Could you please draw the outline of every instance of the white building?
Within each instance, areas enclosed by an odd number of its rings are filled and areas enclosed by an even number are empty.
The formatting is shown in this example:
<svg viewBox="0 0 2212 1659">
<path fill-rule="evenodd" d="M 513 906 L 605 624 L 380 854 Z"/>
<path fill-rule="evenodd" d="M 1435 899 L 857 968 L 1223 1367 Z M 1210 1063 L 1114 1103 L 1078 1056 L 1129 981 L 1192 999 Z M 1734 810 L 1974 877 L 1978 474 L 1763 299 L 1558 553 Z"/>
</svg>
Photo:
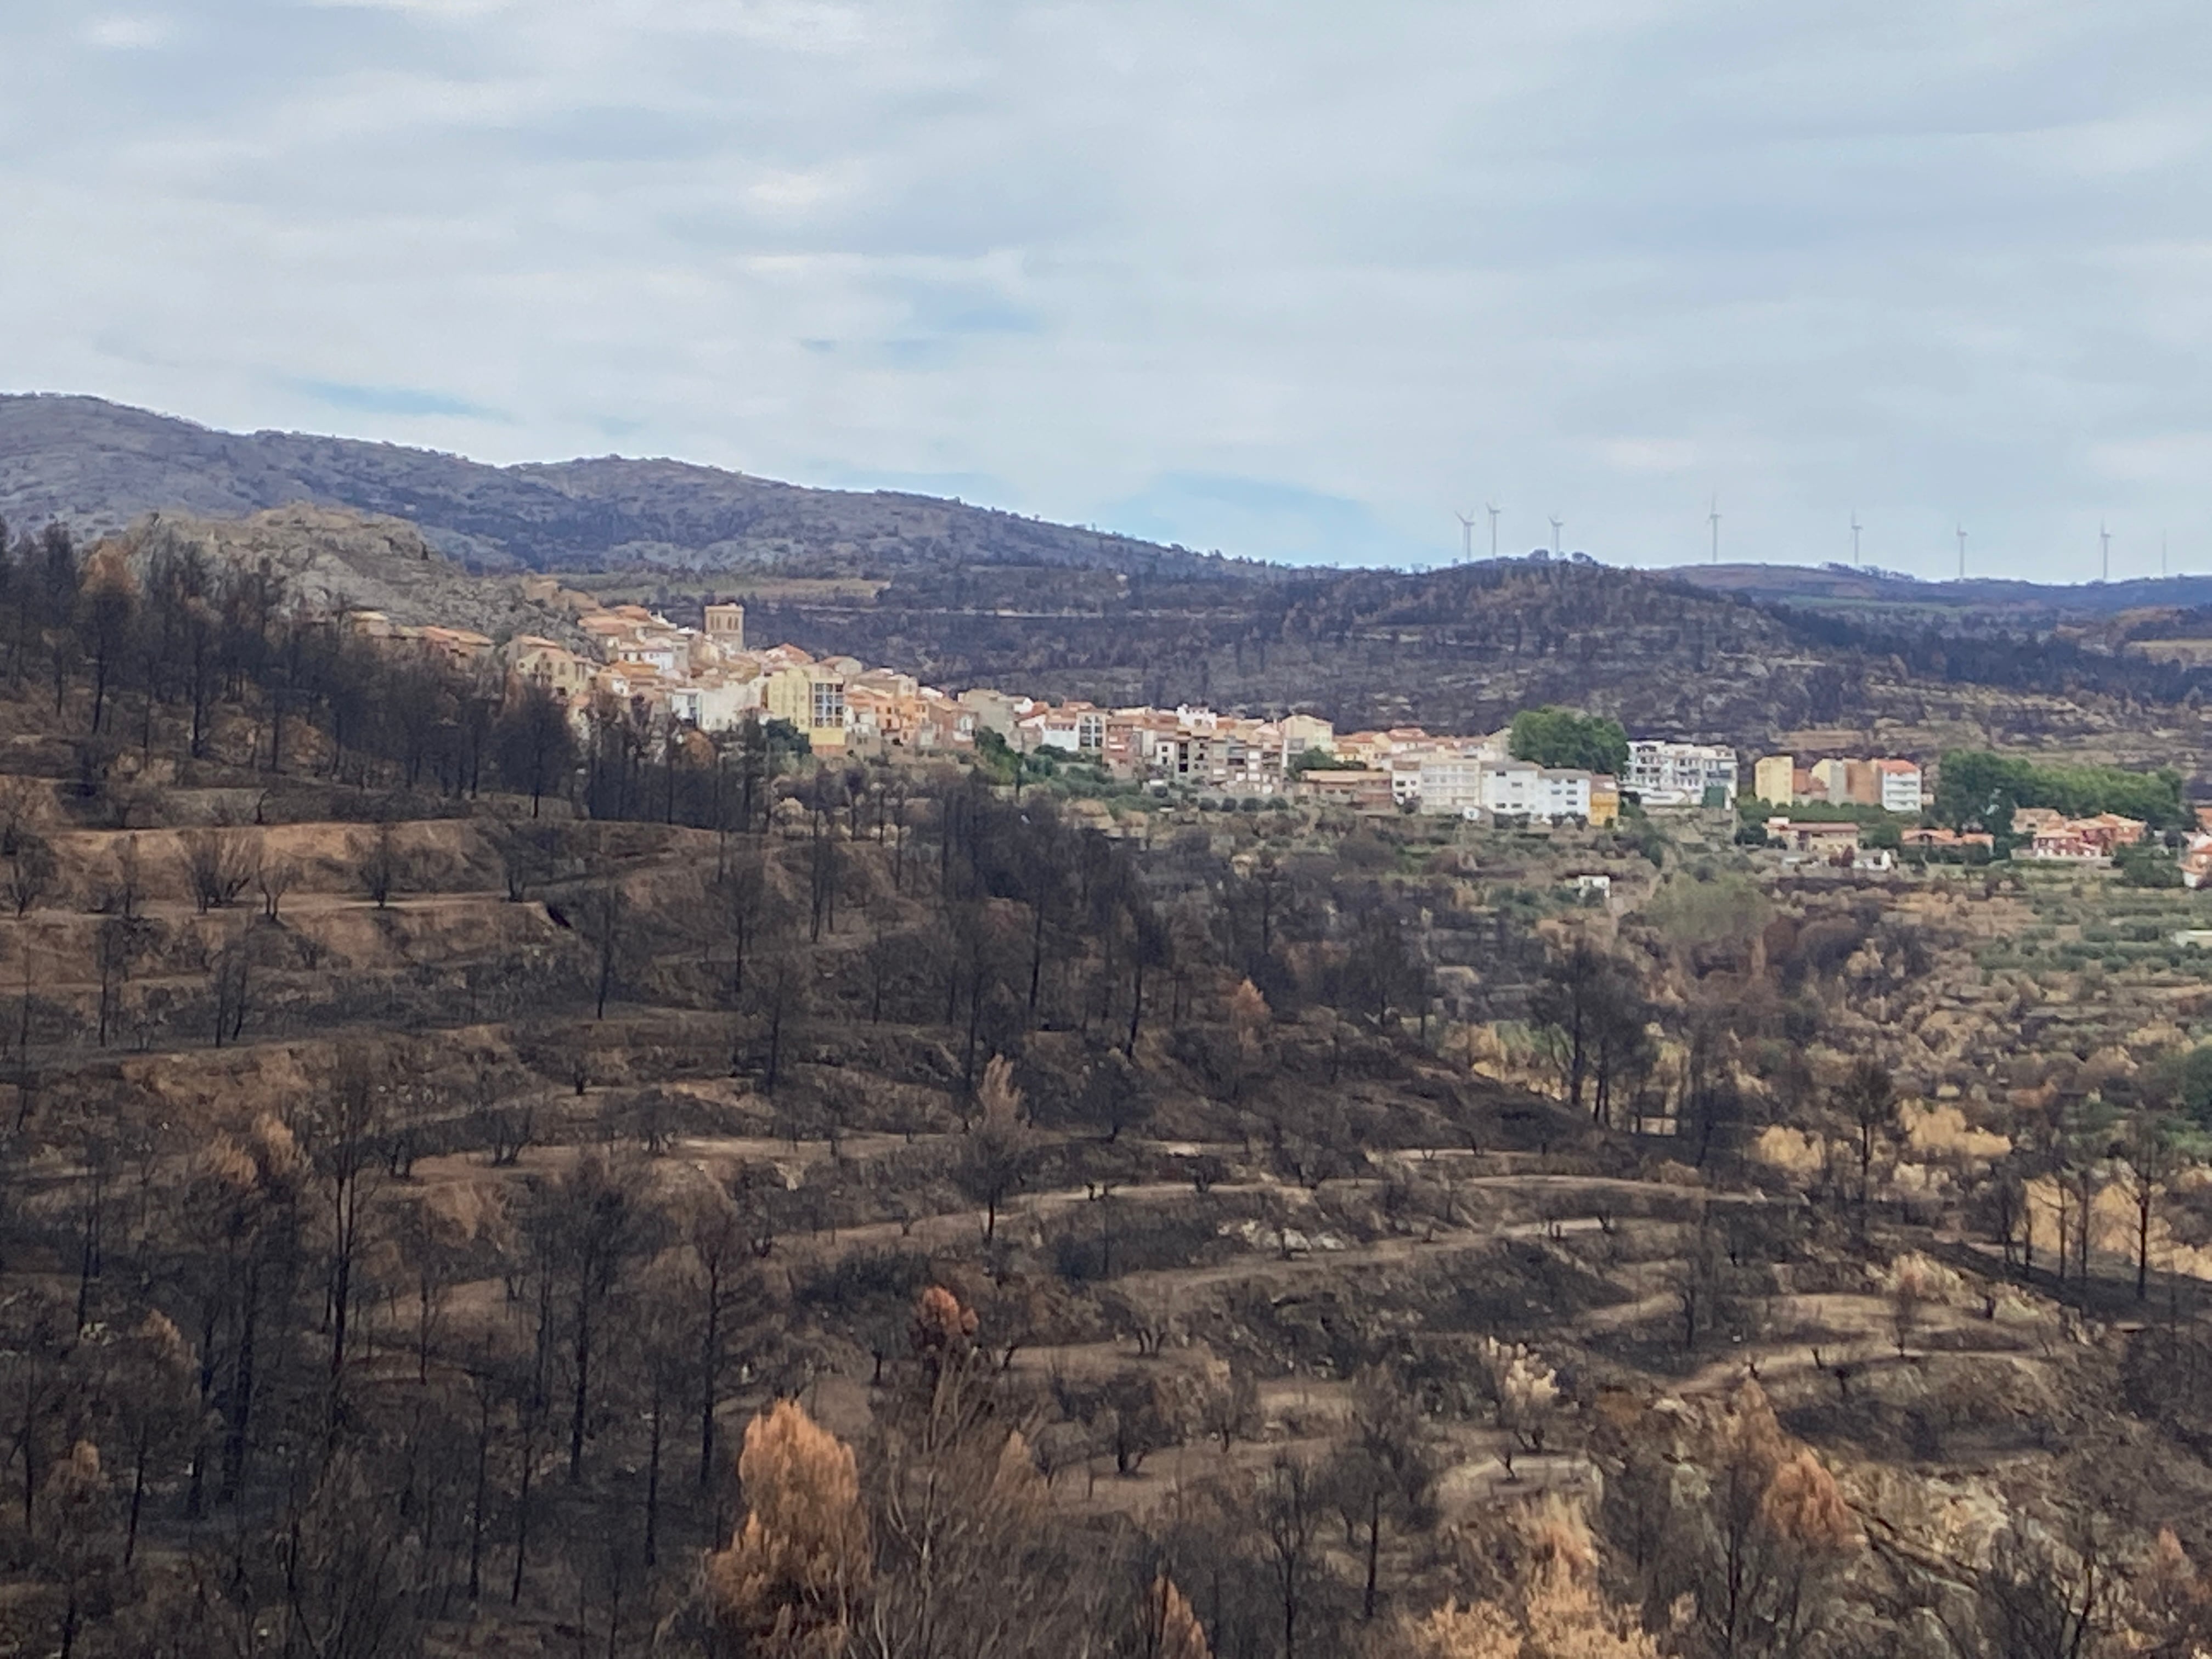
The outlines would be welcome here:
<svg viewBox="0 0 2212 1659">
<path fill-rule="evenodd" d="M 1480 810 L 1484 805 L 1482 775 L 1485 763 L 1477 757 L 1435 753 L 1423 757 L 1418 770 L 1418 801 L 1421 812 L 1455 817 L 1465 816 L 1470 809 Z M 1396 775 L 1394 770 L 1394 793 Z"/>
<path fill-rule="evenodd" d="M 1697 805 L 1703 803 L 1708 788 L 1720 787 L 1726 805 L 1733 808 L 1737 794 L 1738 759 L 1735 750 L 1723 746 L 1641 739 L 1629 744 L 1629 767 L 1622 782 L 1626 788 L 1635 791 L 1647 805 Z"/>
<path fill-rule="evenodd" d="M 1429 757 L 1425 755 L 1399 755 L 1389 757 L 1387 768 L 1391 775 L 1393 800 L 1395 805 L 1424 810 L 1425 775 Z"/>
<path fill-rule="evenodd" d="M 1494 817 L 1551 823 L 1574 817 L 1587 819 L 1590 813 L 1592 775 L 1583 770 L 1542 768 L 1527 761 L 1486 763 L 1480 769 L 1480 809 Z"/>
<path fill-rule="evenodd" d="M 1917 815 L 1922 811 L 1923 789 L 1922 769 L 1910 761 L 1890 759 L 1875 762 L 1881 788 L 1881 805 L 1885 811 L 1903 815 Z"/>
<path fill-rule="evenodd" d="M 760 708 L 760 689 L 757 680 L 732 683 L 680 684 L 667 689 L 667 706 L 672 718 L 709 732 L 730 730 Z"/>
</svg>

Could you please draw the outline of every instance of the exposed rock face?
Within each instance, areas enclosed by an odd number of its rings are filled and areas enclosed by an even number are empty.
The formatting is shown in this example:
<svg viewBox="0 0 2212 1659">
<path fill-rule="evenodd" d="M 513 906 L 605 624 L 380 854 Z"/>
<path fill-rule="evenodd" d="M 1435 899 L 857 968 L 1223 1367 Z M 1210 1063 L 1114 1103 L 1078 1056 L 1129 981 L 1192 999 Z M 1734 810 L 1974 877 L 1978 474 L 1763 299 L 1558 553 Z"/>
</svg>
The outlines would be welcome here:
<svg viewBox="0 0 2212 1659">
<path fill-rule="evenodd" d="M 400 519 L 297 503 L 239 519 L 205 519 L 175 514 L 146 514 L 123 533 L 118 543 L 135 569 L 166 550 L 195 549 L 212 564 L 264 569 L 281 578 L 294 600 L 313 612 L 378 610 L 396 623 L 468 628 L 501 641 L 517 633 L 538 634 L 573 643 L 580 642 L 572 615 L 526 598 L 520 577 L 472 577 L 430 545 L 417 527 Z"/>
</svg>

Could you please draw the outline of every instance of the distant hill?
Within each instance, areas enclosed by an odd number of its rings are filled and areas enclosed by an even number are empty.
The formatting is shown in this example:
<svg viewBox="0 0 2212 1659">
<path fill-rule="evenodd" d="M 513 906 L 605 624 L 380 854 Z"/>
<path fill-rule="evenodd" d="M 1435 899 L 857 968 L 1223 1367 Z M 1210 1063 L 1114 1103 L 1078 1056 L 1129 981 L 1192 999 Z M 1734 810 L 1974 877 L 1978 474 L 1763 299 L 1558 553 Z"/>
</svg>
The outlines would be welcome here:
<svg viewBox="0 0 2212 1659">
<path fill-rule="evenodd" d="M 886 574 L 915 564 L 1007 563 L 1191 574 L 1257 568 L 1177 549 L 916 495 L 815 489 L 678 461 L 606 458 L 503 467 L 397 445 L 269 431 L 240 435 L 86 396 L 0 395 L 0 517 L 18 526 L 60 519 L 88 533 L 117 530 L 149 510 L 233 517 L 302 502 L 408 519 L 441 551 L 476 570 L 656 568 L 698 572 L 790 565 Z"/>
<path fill-rule="evenodd" d="M 1831 564 L 1817 567 L 1726 563 L 1685 566 L 1657 573 L 1692 586 L 1760 601 L 1816 610 L 1912 615 L 1949 623 L 1978 615 L 2015 628 L 2048 626 L 2069 619 L 2104 617 L 2130 611 L 2212 606 L 2212 575 L 2194 574 L 2098 583 L 2062 585 L 1997 579 L 1925 581 L 1880 569 Z"/>
</svg>

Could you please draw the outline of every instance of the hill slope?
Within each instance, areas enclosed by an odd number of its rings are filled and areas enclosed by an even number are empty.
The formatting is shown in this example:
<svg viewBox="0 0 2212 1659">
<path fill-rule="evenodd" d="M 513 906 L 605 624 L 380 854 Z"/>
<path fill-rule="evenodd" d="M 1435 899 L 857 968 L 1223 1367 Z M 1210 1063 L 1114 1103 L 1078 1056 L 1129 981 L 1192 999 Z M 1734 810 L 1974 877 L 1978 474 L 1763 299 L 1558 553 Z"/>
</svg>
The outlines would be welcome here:
<svg viewBox="0 0 2212 1659">
<path fill-rule="evenodd" d="M 270 431 L 240 435 L 84 396 L 0 396 L 0 516 L 19 525 L 63 518 L 82 532 L 113 531 L 149 510 L 235 516 L 301 501 L 410 519 L 438 550 L 478 569 L 601 569 L 631 567 L 707 570 L 786 563 L 796 557 L 892 570 L 916 562 L 1006 562 L 1136 571 L 1233 567 L 1188 551 L 915 495 L 814 489 L 677 461 L 608 458 L 503 467 L 395 445 Z"/>
</svg>

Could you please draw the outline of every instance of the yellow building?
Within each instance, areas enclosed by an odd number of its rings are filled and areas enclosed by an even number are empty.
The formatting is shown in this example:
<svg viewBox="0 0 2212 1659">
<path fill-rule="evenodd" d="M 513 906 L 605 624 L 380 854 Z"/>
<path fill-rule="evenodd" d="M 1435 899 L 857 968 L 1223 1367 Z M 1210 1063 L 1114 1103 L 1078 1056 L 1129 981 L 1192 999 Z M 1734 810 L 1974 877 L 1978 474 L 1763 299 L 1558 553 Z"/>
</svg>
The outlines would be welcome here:
<svg viewBox="0 0 2212 1659">
<path fill-rule="evenodd" d="M 541 637 L 524 635 L 509 642 L 508 664 L 511 672 L 523 681 L 540 685 L 564 697 L 586 690 L 592 681 L 595 665 L 556 642 Z"/>
<path fill-rule="evenodd" d="M 1765 756 L 1758 760 L 1754 767 L 1754 793 L 1757 798 L 1771 805 L 1789 805 L 1794 800 L 1795 757 L 1784 754 Z"/>
<path fill-rule="evenodd" d="M 769 718 L 785 720 L 807 735 L 816 747 L 842 748 L 849 723 L 843 675 L 815 665 L 793 665 L 769 673 L 763 678 L 762 706 Z"/>
<path fill-rule="evenodd" d="M 1589 793 L 1589 823 L 1596 827 L 1608 826 L 1617 820 L 1620 807 L 1620 795 L 1617 776 L 1598 774 L 1592 776 Z"/>
</svg>

